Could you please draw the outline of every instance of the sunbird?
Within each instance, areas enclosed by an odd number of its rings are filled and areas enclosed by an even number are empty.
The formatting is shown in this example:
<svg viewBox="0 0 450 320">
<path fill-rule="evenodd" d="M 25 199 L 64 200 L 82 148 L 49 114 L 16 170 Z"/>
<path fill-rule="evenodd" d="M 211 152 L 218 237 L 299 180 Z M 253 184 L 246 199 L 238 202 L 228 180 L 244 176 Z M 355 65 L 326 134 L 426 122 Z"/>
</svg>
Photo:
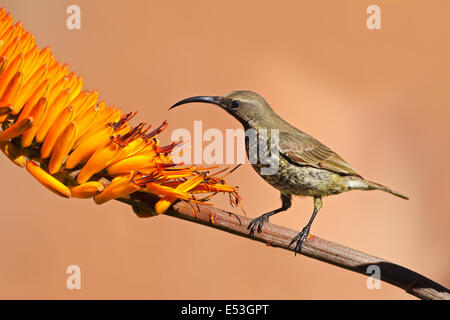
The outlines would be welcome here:
<svg viewBox="0 0 450 320">
<path fill-rule="evenodd" d="M 266 165 L 259 161 L 252 163 L 252 167 L 263 179 L 280 192 L 282 203 L 281 207 L 266 213 L 252 220 L 249 224 L 250 235 L 254 235 L 255 230 L 261 232 L 263 226 L 273 215 L 291 208 L 292 196 L 308 196 L 314 198 L 314 208 L 312 216 L 306 225 L 292 240 L 289 246 L 296 242 L 295 253 L 300 252 L 302 245 L 307 238 L 312 224 L 318 212 L 322 207 L 322 200 L 324 196 L 334 195 L 353 190 L 381 190 L 407 200 L 408 197 L 385 186 L 365 179 L 360 175 L 339 155 L 316 139 L 293 126 L 279 116 L 261 95 L 251 91 L 241 90 L 231 92 L 222 96 L 195 96 L 180 101 L 173 105 L 170 109 L 184 104 L 197 102 L 213 104 L 225 110 L 242 124 L 245 130 L 253 129 L 257 131 L 261 129 L 270 130 L 278 129 L 278 169 L 273 175 L 261 174 L 261 168 Z M 247 155 L 256 154 L 256 149 L 260 143 L 251 143 L 250 139 L 246 139 L 245 143 Z M 272 150 L 272 139 L 267 138 L 267 150 Z"/>
</svg>

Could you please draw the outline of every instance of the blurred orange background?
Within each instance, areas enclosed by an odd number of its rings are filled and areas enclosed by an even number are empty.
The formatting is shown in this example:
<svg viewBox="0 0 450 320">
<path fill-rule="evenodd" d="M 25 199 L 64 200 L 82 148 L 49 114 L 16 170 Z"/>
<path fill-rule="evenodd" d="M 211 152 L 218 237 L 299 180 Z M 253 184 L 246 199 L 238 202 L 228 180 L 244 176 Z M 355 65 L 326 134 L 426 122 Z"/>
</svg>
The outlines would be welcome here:
<svg viewBox="0 0 450 320">
<path fill-rule="evenodd" d="M 203 120 L 203 128 L 240 128 L 238 122 L 218 108 L 203 104 L 191 105 L 169 112 L 167 108 L 180 99 L 195 95 L 221 95 L 236 89 L 250 89 L 262 94 L 282 117 L 335 150 L 363 176 L 409 195 L 412 200 L 404 201 L 382 192 L 353 192 L 327 198 L 312 228 L 312 233 L 408 267 L 446 286 L 450 286 L 449 224 L 450 187 L 449 144 L 450 61 L 448 1 L 225 1 L 124 1 L 8 0 L 1 3 L 35 35 L 39 45 L 51 47 L 58 61 L 68 62 L 72 70 L 84 76 L 85 88 L 100 90 L 100 98 L 127 111 L 139 110 L 138 119 L 157 125 L 167 118 L 170 127 L 159 138 L 165 143 L 170 142 L 170 132 L 177 128 L 192 129 L 194 120 Z M 2 156 L 0 162 L 2 169 L 0 229 L 0 298 L 175 299 L 412 299 L 404 291 L 382 282 L 380 290 L 367 290 L 366 277 L 311 259 L 202 226 L 165 216 L 148 219 L 138 219 L 128 206 L 115 201 L 98 206 L 91 200 L 63 199 L 46 190 L 26 172 Z M 227 178 L 230 184 L 239 186 L 248 215 L 254 217 L 280 206 L 279 193 L 263 181 L 248 164 Z M 296 198 L 290 211 L 271 218 L 272 222 L 300 230 L 312 214 L 313 203 L 310 198 Z M 81 30 L 66 29 L 66 7 L 75 3 L 81 7 Z M 368 30 L 366 7 L 375 3 L 381 7 L 381 30 Z M 73 264 L 81 267 L 81 290 L 68 290 L 66 268 Z M 213 201 L 218 207 L 230 210 L 226 196 L 216 196 Z"/>
</svg>

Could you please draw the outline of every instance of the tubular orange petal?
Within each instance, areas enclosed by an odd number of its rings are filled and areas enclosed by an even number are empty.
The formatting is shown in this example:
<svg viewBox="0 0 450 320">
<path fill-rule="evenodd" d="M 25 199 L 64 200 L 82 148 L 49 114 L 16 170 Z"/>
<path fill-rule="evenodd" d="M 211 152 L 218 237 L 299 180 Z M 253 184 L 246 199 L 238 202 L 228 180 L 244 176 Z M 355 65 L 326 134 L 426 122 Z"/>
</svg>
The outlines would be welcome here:
<svg viewBox="0 0 450 320">
<path fill-rule="evenodd" d="M 158 155 L 157 154 L 155 146 L 154 141 L 149 141 L 151 142 L 147 142 L 147 144 L 143 147 L 133 154 L 133 156 L 146 156 L 154 158 Z"/>
<path fill-rule="evenodd" d="M 34 40 L 34 38 L 30 32 L 26 32 L 24 31 L 19 40 L 19 45 L 17 49 L 17 51 L 24 52 L 24 53 L 28 51 L 29 46 L 31 45 Z"/>
<path fill-rule="evenodd" d="M 11 139 L 21 135 L 22 134 L 30 128 L 33 122 L 33 118 L 29 117 L 21 121 L 15 123 L 5 130 L 0 133 L 0 141 L 7 141 Z"/>
<path fill-rule="evenodd" d="M 11 13 L 7 13 L 2 19 L 0 23 L 1 26 L 3 26 L 2 30 L 0 30 L 1 37 L 3 37 L 4 32 L 11 26 L 13 22 L 13 18 Z"/>
<path fill-rule="evenodd" d="M 85 136 L 75 149 L 69 156 L 65 164 L 67 169 L 71 169 L 76 167 L 80 163 L 85 162 L 100 148 L 110 141 L 110 137 L 113 132 L 113 127 L 106 125 L 90 136 Z"/>
<path fill-rule="evenodd" d="M 0 78 L 0 96 L 2 96 L 5 91 L 8 84 L 17 72 L 20 71 L 20 68 L 23 62 L 23 54 L 19 54 L 12 62 L 1 75 Z"/>
<path fill-rule="evenodd" d="M 120 149 L 116 156 L 114 160 L 114 162 L 120 161 L 129 157 L 133 156 L 145 146 L 145 141 L 142 139 L 137 139 L 129 143 Z"/>
<path fill-rule="evenodd" d="M 58 61 L 57 63 L 50 66 L 48 74 L 48 78 L 50 79 L 50 86 L 53 90 L 54 87 L 55 93 L 59 90 L 55 87 L 58 83 L 60 87 L 59 91 L 63 89 L 60 88 L 67 88 L 68 81 L 67 76 L 69 72 L 69 69 L 67 64 L 66 64 L 62 66 Z"/>
<path fill-rule="evenodd" d="M 89 93 L 84 92 L 85 96 L 86 97 L 82 100 L 84 101 L 78 105 L 74 103 L 72 104 L 76 107 L 74 112 L 76 118 L 77 117 L 82 116 L 85 112 L 96 104 L 98 99 L 98 90 L 97 92 L 96 90 Z M 75 98 L 78 99 L 78 98 L 79 97 Z"/>
<path fill-rule="evenodd" d="M 118 116 L 117 111 L 115 108 L 111 107 L 104 107 L 104 102 L 102 101 L 98 103 L 100 111 L 99 110 L 100 113 L 98 118 L 96 121 L 96 126 L 92 126 L 94 128 L 99 125 L 102 125 L 106 123 L 112 123 L 118 120 Z M 92 129 L 86 133 L 86 134 L 90 134 L 89 133 Z"/>
<path fill-rule="evenodd" d="M 132 172 L 128 175 L 114 178 L 108 186 L 104 190 L 104 191 L 94 197 L 95 204 L 102 204 L 110 200 L 123 197 L 135 192 L 139 190 L 139 188 L 132 180 L 134 173 Z"/>
<path fill-rule="evenodd" d="M 104 146 L 100 148 L 91 156 L 87 162 L 80 171 L 77 177 L 78 184 L 86 183 L 94 174 L 99 172 L 105 168 L 113 160 L 116 155 L 119 148 L 117 144 L 113 142 L 109 142 Z"/>
<path fill-rule="evenodd" d="M 98 110 L 97 105 L 94 105 L 85 112 L 78 116 L 75 120 L 77 122 L 78 130 L 79 128 L 77 135 L 76 140 L 86 133 L 86 132 L 89 128 L 95 121 L 99 114 Z"/>
<path fill-rule="evenodd" d="M 0 39 L 2 42 L 2 48 L 0 49 L 0 53 L 3 53 L 6 47 L 10 44 L 12 36 L 11 38 L 11 36 L 13 32 L 15 27 L 11 24 L 9 24 L 9 25 L 1 27 L 1 34 Z"/>
<path fill-rule="evenodd" d="M 202 182 L 204 178 L 203 175 L 197 175 L 197 176 L 187 180 L 176 187 L 176 191 L 177 190 L 185 192 L 189 191 L 195 187 Z"/>
<path fill-rule="evenodd" d="M 5 32 L 2 36 L 2 41 L 4 42 L 5 46 L 6 47 L 10 49 L 9 46 L 12 42 L 16 42 L 18 46 L 19 39 L 20 40 L 22 28 L 22 24 L 20 23 L 15 24 L 17 25 L 11 25 Z M 15 51 L 13 50 L 4 49 L 0 54 L 7 57 L 13 59 L 14 57 L 12 53 Z"/>
<path fill-rule="evenodd" d="M 45 97 L 42 97 L 35 106 L 30 113 L 30 117 L 34 119 L 33 123 L 30 129 L 29 129 L 25 132 L 23 134 L 21 138 L 22 147 L 26 148 L 30 146 L 32 143 L 39 126 L 45 116 L 47 109 L 47 102 Z"/>
<path fill-rule="evenodd" d="M 45 47 L 39 52 L 36 59 L 31 65 L 29 70 L 28 71 L 29 73 L 34 74 L 37 69 L 43 64 L 47 64 L 46 63 L 50 65 L 49 61 L 48 61 L 51 56 L 51 51 L 49 47 Z"/>
<path fill-rule="evenodd" d="M 29 72 L 31 68 L 31 67 L 37 59 L 40 51 L 39 47 L 35 45 L 34 47 L 25 54 L 24 59 L 22 70 L 24 73 L 24 82 L 30 81 L 29 80 L 29 79 L 33 74 Z"/>
<path fill-rule="evenodd" d="M 16 37 L 13 41 L 9 42 L 5 42 L 5 47 L 1 53 L 0 52 L 1 56 L 4 56 L 7 60 L 8 61 L 12 61 L 15 57 L 15 52 L 16 52 L 19 45 L 19 38 Z"/>
<path fill-rule="evenodd" d="M 70 104 L 74 107 L 74 112 L 75 117 L 78 115 L 79 111 L 79 109 L 85 104 L 88 98 L 88 95 L 86 90 L 82 90 L 71 102 L 70 100 Z M 77 110 L 78 110 L 76 113 L 75 111 Z"/>
<path fill-rule="evenodd" d="M 75 140 L 77 129 L 75 122 L 71 122 L 65 129 L 59 137 L 53 151 L 49 164 L 49 171 L 51 175 L 59 171 L 62 164 L 67 156 L 71 150 Z"/>
<path fill-rule="evenodd" d="M 47 59 L 45 59 L 43 63 L 46 64 L 51 65 L 55 63 L 55 57 L 53 53 L 50 53 L 50 54 Z"/>
<path fill-rule="evenodd" d="M 49 105 L 49 111 L 40 126 L 36 134 L 36 141 L 40 143 L 43 141 L 50 127 L 54 122 L 59 115 L 64 109 L 67 105 L 69 97 L 69 93 L 70 93 L 68 89 L 62 91 L 51 105 Z"/>
<path fill-rule="evenodd" d="M 134 156 L 121 160 L 110 165 L 106 169 L 111 176 L 115 176 L 128 173 L 133 170 L 138 170 L 155 168 L 157 163 L 153 162 L 154 157 L 142 155 L 140 156 Z"/>
<path fill-rule="evenodd" d="M 60 76 L 62 73 L 62 66 L 60 62 L 56 62 L 56 63 L 50 66 L 48 70 L 48 75 L 50 80 L 51 78 L 51 81 L 59 81 L 61 77 Z M 51 83 L 51 85 L 53 84 L 55 83 Z"/>
<path fill-rule="evenodd" d="M 166 197 L 158 201 L 157 202 L 155 205 L 155 211 L 158 215 L 163 213 L 178 199 L 175 197 Z"/>
<path fill-rule="evenodd" d="M 111 108 L 104 108 L 104 105 L 99 103 L 97 106 L 98 108 L 97 115 L 94 120 L 86 129 L 84 133 L 80 134 L 75 143 L 75 148 L 84 140 L 97 132 L 106 125 L 110 127 L 109 123 L 116 121 L 112 117 L 114 114 L 114 110 Z M 110 136 L 112 134 L 112 130 L 111 132 Z"/>
<path fill-rule="evenodd" d="M 64 130 L 73 119 L 73 109 L 71 106 L 67 106 L 52 125 L 49 130 L 43 142 L 41 149 L 41 157 L 44 159 L 49 158 L 53 150 L 55 144 L 58 138 Z"/>
<path fill-rule="evenodd" d="M 20 21 L 18 21 L 14 26 L 14 30 L 11 36 L 11 38 L 16 38 L 16 37 L 20 39 L 21 35 L 22 37 L 23 27 L 23 23 Z"/>
<path fill-rule="evenodd" d="M 199 184 L 199 185 L 192 189 L 191 192 L 194 193 L 200 193 L 221 192 L 227 192 L 231 193 L 233 192 L 237 192 L 237 188 L 232 186 L 221 184 Z"/>
<path fill-rule="evenodd" d="M 22 109 L 27 101 L 35 91 L 45 78 L 48 69 L 47 65 L 42 65 L 35 73 L 24 85 L 21 89 L 18 95 L 13 104 L 13 114 L 15 115 L 19 113 Z"/>
<path fill-rule="evenodd" d="M 71 193 L 67 186 L 66 186 L 58 180 L 49 174 L 35 163 L 32 161 L 28 161 L 26 164 L 26 168 L 28 172 L 40 182 L 40 183 L 51 191 L 63 197 L 67 198 L 71 198 Z"/>
<path fill-rule="evenodd" d="M 191 177 L 196 175 L 196 173 L 191 171 L 185 171 L 181 169 L 179 170 L 175 170 L 171 172 L 164 171 L 163 173 L 164 177 L 164 181 L 176 179 L 185 178 Z"/>
<path fill-rule="evenodd" d="M 28 100 L 23 108 L 21 113 L 20 114 L 17 121 L 20 121 L 28 117 L 33 108 L 42 96 L 44 96 L 48 89 L 48 80 L 44 80 L 39 86 Z"/>
<path fill-rule="evenodd" d="M 75 72 L 71 72 L 68 76 L 68 83 L 67 88 L 71 89 L 71 91 L 73 91 L 77 85 L 78 81 L 78 80 L 77 76 Z"/>
<path fill-rule="evenodd" d="M 93 197 L 100 193 L 104 190 L 104 187 L 102 183 L 96 181 L 92 181 L 73 187 L 69 187 L 72 197 L 84 199 Z"/>
<path fill-rule="evenodd" d="M 176 191 L 187 192 L 194 188 L 200 183 L 204 180 L 202 175 L 199 175 L 187 180 L 179 185 L 175 188 Z M 173 196 L 167 196 L 155 203 L 155 210 L 157 214 L 161 214 L 165 212 L 177 199 L 177 197 Z"/>
<path fill-rule="evenodd" d="M 145 188 L 141 188 L 140 191 L 151 193 L 161 196 L 165 197 L 166 196 L 173 196 L 183 200 L 188 200 L 192 198 L 190 194 L 189 193 L 180 191 L 173 188 L 172 188 L 155 183 L 152 182 L 145 185 Z"/>
<path fill-rule="evenodd" d="M 25 30 L 20 41 L 22 44 L 19 49 L 21 51 L 25 53 L 32 49 L 35 45 L 35 37 L 29 32 L 25 32 Z"/>
<path fill-rule="evenodd" d="M 50 85 L 50 78 L 49 80 L 49 84 L 50 88 L 47 96 L 48 96 L 49 105 L 52 105 L 55 100 L 61 93 L 61 91 L 68 89 L 69 90 L 67 86 L 69 82 L 67 77 L 65 76 L 64 76 L 52 85 Z"/>
<path fill-rule="evenodd" d="M 5 30 L 3 34 L 2 35 L 2 40 L 7 44 L 9 44 L 11 40 L 11 38 L 13 38 L 15 37 L 15 33 L 17 30 L 17 26 L 11 23 Z"/>
<path fill-rule="evenodd" d="M 21 83 L 23 78 L 23 74 L 21 72 L 17 72 L 13 77 L 7 87 L 3 95 L 0 99 L 0 103 L 6 103 L 13 104 L 13 103 L 18 91 L 20 90 Z"/>
<path fill-rule="evenodd" d="M 70 101 L 71 101 L 76 97 L 77 97 L 80 92 L 82 91 L 83 83 L 83 79 L 81 76 L 77 78 L 75 76 L 75 80 L 72 86 L 69 85 L 69 89 L 70 87 L 72 94 L 71 92 Z"/>
</svg>

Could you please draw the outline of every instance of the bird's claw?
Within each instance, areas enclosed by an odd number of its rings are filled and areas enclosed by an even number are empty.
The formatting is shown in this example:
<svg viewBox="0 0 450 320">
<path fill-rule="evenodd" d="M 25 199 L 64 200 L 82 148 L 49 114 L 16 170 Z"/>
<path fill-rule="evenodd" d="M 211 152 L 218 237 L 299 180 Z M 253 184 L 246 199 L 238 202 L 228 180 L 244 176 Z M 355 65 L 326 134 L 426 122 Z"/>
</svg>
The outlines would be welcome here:
<svg viewBox="0 0 450 320">
<path fill-rule="evenodd" d="M 256 228 L 259 234 L 260 233 L 264 224 L 269 221 L 268 217 L 267 217 L 263 215 L 262 216 L 252 219 L 249 224 L 247 228 L 248 231 L 250 228 L 250 236 L 254 236 L 254 232 Z"/>
<path fill-rule="evenodd" d="M 297 241 L 297 243 L 294 250 L 295 256 L 298 252 L 300 255 L 302 247 L 303 244 L 306 240 L 309 234 L 309 230 L 310 231 L 308 227 L 304 227 L 302 231 L 297 234 L 292 240 L 288 246 L 288 248 L 294 243 Z"/>
</svg>

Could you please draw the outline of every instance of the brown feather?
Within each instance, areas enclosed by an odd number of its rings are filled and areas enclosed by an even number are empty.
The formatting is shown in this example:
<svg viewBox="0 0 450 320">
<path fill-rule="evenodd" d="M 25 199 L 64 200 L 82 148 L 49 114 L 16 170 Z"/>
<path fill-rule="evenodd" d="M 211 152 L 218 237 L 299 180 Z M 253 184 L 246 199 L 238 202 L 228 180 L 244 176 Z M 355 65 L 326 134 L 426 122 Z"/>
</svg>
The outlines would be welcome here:
<svg viewBox="0 0 450 320">
<path fill-rule="evenodd" d="M 293 136 L 289 133 L 284 132 L 280 132 L 280 152 L 291 161 L 299 165 L 306 165 L 335 172 L 344 175 L 361 176 L 347 163 L 337 154 L 317 140 L 310 136 L 301 132 Z"/>
</svg>

